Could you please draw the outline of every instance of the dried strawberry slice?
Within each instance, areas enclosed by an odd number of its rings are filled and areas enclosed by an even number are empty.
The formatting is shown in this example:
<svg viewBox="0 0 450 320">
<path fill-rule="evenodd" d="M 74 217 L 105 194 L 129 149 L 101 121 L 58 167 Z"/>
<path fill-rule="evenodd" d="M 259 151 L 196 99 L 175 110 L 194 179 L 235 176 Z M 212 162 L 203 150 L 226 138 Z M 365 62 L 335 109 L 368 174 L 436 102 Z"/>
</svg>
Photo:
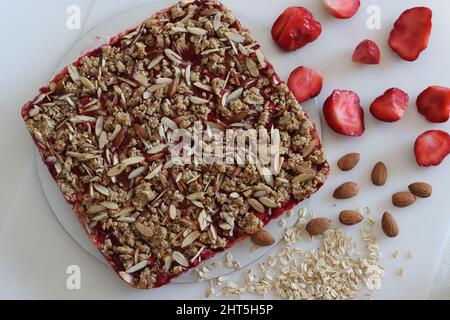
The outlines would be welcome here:
<svg viewBox="0 0 450 320">
<path fill-rule="evenodd" d="M 435 123 L 440 123 L 448 121 L 450 112 L 450 88 L 439 86 L 430 86 L 420 94 L 416 102 L 417 107 L 419 112 L 425 116 L 428 121 Z"/>
<path fill-rule="evenodd" d="M 293 92 L 298 102 L 301 103 L 317 96 L 321 92 L 323 83 L 323 76 L 321 72 L 304 66 L 300 66 L 293 71 L 290 76 L 288 80 L 288 85 L 289 89 Z"/>
<path fill-rule="evenodd" d="M 279 17 L 275 22 L 272 28 L 272 37 L 283 50 L 292 51 L 301 48 L 307 44 L 317 39 L 321 32 L 321 25 L 305 7 L 288 7 Z"/>
<path fill-rule="evenodd" d="M 361 106 L 359 97 L 355 92 L 344 90 L 334 90 L 331 96 L 325 101 L 323 109 L 325 120 L 331 129 L 340 134 L 350 136 L 361 136 L 365 130 L 364 121 L 364 112 Z"/>
<path fill-rule="evenodd" d="M 408 94 L 401 90 L 397 88 L 391 88 L 386 91 L 383 95 L 375 99 L 375 100 L 370 107 L 370 111 L 373 116 L 379 120 L 387 122 L 396 122 L 402 118 L 408 106 L 409 98 Z"/>
<path fill-rule="evenodd" d="M 380 62 L 380 50 L 378 46 L 374 41 L 368 39 L 363 41 L 356 47 L 352 59 L 355 62 L 365 64 L 379 64 Z"/>
<path fill-rule="evenodd" d="M 414 147 L 414 151 L 416 159 L 418 165 L 423 166 L 436 166 L 440 164 L 446 157 L 450 152 L 450 137 L 448 133 L 440 130 L 431 130 L 424 133 L 418 137 L 415 143 Z"/>
<path fill-rule="evenodd" d="M 393 51 L 394 51 L 403 59 L 409 61 L 413 61 L 417 59 L 421 53 L 423 51 L 427 48 L 432 26 L 432 12 L 429 8 L 423 7 L 414 7 L 403 12 L 395 23 L 393 29 L 390 34 L 389 41 L 389 45 Z"/>
<path fill-rule="evenodd" d="M 323 3 L 328 12 L 337 18 L 342 19 L 346 19 L 350 18 L 354 16 L 358 10 L 360 6 L 360 0 L 323 0 Z"/>
</svg>

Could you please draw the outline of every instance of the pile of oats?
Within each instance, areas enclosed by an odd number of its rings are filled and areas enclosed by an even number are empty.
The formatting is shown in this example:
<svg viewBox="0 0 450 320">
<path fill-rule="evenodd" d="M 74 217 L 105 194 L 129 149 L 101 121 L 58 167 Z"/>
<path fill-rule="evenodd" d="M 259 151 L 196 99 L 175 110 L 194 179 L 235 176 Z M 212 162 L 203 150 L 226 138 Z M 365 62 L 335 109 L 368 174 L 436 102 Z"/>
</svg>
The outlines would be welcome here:
<svg viewBox="0 0 450 320">
<path fill-rule="evenodd" d="M 361 296 L 361 291 L 368 290 L 365 297 L 370 296 L 371 290 L 380 288 L 384 274 L 384 269 L 378 262 L 381 256 L 373 231 L 374 221 L 369 218 L 366 226 L 360 231 L 368 252 L 363 253 L 354 251 L 356 244 L 352 238 L 340 230 L 327 230 L 321 238 L 320 249 L 306 251 L 301 248 L 301 242 L 310 238 L 305 229 L 306 223 L 305 215 L 306 210 L 302 209 L 298 220 L 293 227 L 288 228 L 285 233 L 283 247 L 274 255 L 269 256 L 265 262 L 259 264 L 259 271 L 257 276 L 255 271 L 250 269 L 245 272 L 243 284 L 239 285 L 233 282 L 225 283 L 210 282 L 206 296 L 210 297 L 214 294 L 230 297 L 238 297 L 246 293 L 251 293 L 264 297 L 269 296 L 284 299 L 319 299 L 324 300 L 347 299 L 353 299 Z"/>
<path fill-rule="evenodd" d="M 315 129 L 285 84 L 281 82 L 262 52 L 260 46 L 228 10 L 216 1 L 197 0 L 187 3 L 179 3 L 151 17 L 133 30 L 79 60 L 57 76 L 36 98 L 24 106 L 22 115 L 45 163 L 91 239 L 121 278 L 134 287 L 148 288 L 161 286 L 224 248 L 238 237 L 256 232 L 281 211 L 286 203 L 302 200 L 318 190 L 326 178 L 329 168 Z M 224 133 L 226 129 L 268 129 L 280 143 L 273 171 L 260 163 L 226 164 L 201 162 L 188 164 L 181 163 L 171 156 L 168 148 L 177 141 L 175 131 L 182 128 L 191 135 L 195 134 L 195 123 L 199 123 L 208 138 L 214 141 L 212 132 Z M 194 148 L 185 148 L 184 154 L 195 154 Z M 206 142 L 200 146 L 205 150 L 212 148 Z M 251 158 L 254 154 L 246 153 L 244 157 Z M 239 130 L 231 137 L 236 140 Z M 236 151 L 233 145 L 230 154 Z"/>
</svg>

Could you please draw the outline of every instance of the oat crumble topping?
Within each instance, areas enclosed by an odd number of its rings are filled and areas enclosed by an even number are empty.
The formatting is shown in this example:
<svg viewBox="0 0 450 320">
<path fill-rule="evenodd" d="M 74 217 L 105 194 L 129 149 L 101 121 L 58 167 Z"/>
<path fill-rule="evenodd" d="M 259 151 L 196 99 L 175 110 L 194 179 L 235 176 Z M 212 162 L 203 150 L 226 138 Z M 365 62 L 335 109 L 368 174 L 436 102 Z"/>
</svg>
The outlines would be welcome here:
<svg viewBox="0 0 450 320">
<path fill-rule="evenodd" d="M 45 163 L 91 239 L 121 278 L 131 285 L 140 288 L 158 287 L 232 244 L 238 237 L 256 232 L 272 219 L 285 211 L 287 206 L 311 196 L 323 183 L 330 170 L 315 129 L 285 84 L 280 81 L 269 62 L 265 59 L 259 45 L 226 8 L 216 1 L 197 0 L 190 3 L 179 3 L 152 16 L 139 26 L 80 59 L 55 77 L 48 87 L 41 89 L 41 94 L 22 108 L 22 115 Z M 257 165 L 213 164 L 178 164 L 170 160 L 167 148 L 174 130 L 182 128 L 193 134 L 195 121 L 202 121 L 205 130 L 212 128 L 223 130 L 229 127 L 280 129 L 281 155 L 276 176 L 263 176 L 264 169 Z"/>
</svg>

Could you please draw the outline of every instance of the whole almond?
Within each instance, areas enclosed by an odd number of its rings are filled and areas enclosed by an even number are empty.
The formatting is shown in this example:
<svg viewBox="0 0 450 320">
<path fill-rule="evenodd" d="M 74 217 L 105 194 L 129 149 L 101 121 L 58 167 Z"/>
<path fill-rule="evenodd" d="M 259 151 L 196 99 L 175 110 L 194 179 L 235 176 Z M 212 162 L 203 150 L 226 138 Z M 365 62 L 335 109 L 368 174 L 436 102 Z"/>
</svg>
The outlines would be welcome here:
<svg viewBox="0 0 450 320">
<path fill-rule="evenodd" d="M 415 202 L 416 198 L 413 193 L 407 192 L 398 192 L 392 195 L 392 202 L 395 206 L 400 207 L 406 207 L 410 205 Z"/>
<path fill-rule="evenodd" d="M 347 225 L 353 225 L 357 224 L 363 220 L 365 218 L 364 217 L 359 211 L 353 210 L 343 210 L 345 211 L 341 211 L 339 215 L 339 220 L 342 224 Z"/>
<path fill-rule="evenodd" d="M 113 147 L 118 148 L 119 148 L 123 141 L 125 137 L 126 131 L 126 130 L 124 127 L 116 136 L 114 139 L 113 143 Z"/>
<path fill-rule="evenodd" d="M 389 237 L 396 237 L 399 233 L 399 228 L 397 223 L 395 219 L 390 213 L 386 212 L 385 212 L 382 218 L 382 228 L 385 234 Z"/>
<path fill-rule="evenodd" d="M 275 243 L 275 240 L 271 233 L 268 233 L 270 232 L 263 230 L 261 230 L 255 233 L 250 236 L 252 241 L 256 244 L 260 246 L 267 246 L 271 245 Z"/>
<path fill-rule="evenodd" d="M 360 159 L 360 154 L 358 153 L 350 153 L 345 155 L 338 160 L 337 165 L 340 169 L 344 171 L 348 171 L 354 168 L 358 163 Z"/>
<path fill-rule="evenodd" d="M 333 197 L 337 199 L 344 199 L 351 198 L 355 196 L 359 193 L 359 187 L 357 183 L 353 182 L 346 182 L 342 184 L 333 192 Z"/>
<path fill-rule="evenodd" d="M 415 182 L 417 183 L 410 184 L 408 188 L 409 188 L 410 192 L 416 196 L 422 198 L 427 198 L 431 196 L 432 192 L 432 187 L 430 184 L 423 182 Z"/>
<path fill-rule="evenodd" d="M 387 168 L 383 162 L 377 162 L 374 167 L 372 171 L 371 178 L 374 185 L 378 186 L 382 186 L 386 183 L 388 174 Z"/>
<path fill-rule="evenodd" d="M 332 221 L 326 218 L 316 218 L 311 220 L 310 220 L 306 226 L 306 231 L 312 236 L 320 235 L 324 233 L 329 227 L 331 222 Z"/>
</svg>

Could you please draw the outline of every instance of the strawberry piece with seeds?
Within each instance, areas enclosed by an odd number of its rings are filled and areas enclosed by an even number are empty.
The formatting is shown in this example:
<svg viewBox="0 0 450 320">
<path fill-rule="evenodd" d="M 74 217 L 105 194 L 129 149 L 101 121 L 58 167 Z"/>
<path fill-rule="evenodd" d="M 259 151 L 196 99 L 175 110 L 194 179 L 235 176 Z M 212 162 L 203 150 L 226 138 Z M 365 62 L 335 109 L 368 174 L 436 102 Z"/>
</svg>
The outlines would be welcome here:
<svg viewBox="0 0 450 320">
<path fill-rule="evenodd" d="M 352 91 L 342 90 L 334 90 L 331 96 L 325 101 L 323 109 L 325 119 L 329 127 L 336 132 L 343 135 L 352 136 L 361 136 L 365 130 L 364 121 L 364 111 L 360 105 L 360 100 L 358 95 Z"/>
<path fill-rule="evenodd" d="M 430 166 L 436 166 L 440 164 L 446 157 L 450 152 L 450 137 L 448 133 L 440 130 L 431 130 L 424 133 L 418 137 L 416 141 L 414 146 L 414 150 L 416 161 L 418 165 L 427 167 Z"/>
<path fill-rule="evenodd" d="M 317 96 L 321 92 L 323 83 L 323 76 L 321 72 L 304 66 L 300 66 L 293 71 L 290 76 L 288 80 L 288 85 L 289 89 L 293 92 L 298 102 L 301 103 Z"/>
<path fill-rule="evenodd" d="M 374 41 L 368 39 L 363 41 L 362 41 L 356 48 L 353 54 L 352 60 L 355 62 L 365 64 L 379 64 L 380 62 L 380 50 L 378 46 Z"/>
<path fill-rule="evenodd" d="M 417 99 L 416 103 L 419 113 L 423 114 L 429 122 L 440 123 L 448 121 L 450 113 L 450 88 L 439 86 L 430 86 L 425 90 L 421 93 Z"/>
<path fill-rule="evenodd" d="M 397 88 L 391 88 L 386 91 L 383 95 L 375 99 L 375 101 L 371 104 L 370 109 L 371 114 L 377 119 L 381 121 L 388 122 L 396 122 L 402 118 L 408 106 L 409 98 L 408 94 L 401 90 Z"/>
<path fill-rule="evenodd" d="M 328 12 L 337 18 L 342 19 L 346 19 L 350 18 L 354 16 L 358 10 L 360 6 L 360 0 L 323 0 L 323 3 Z"/>
<path fill-rule="evenodd" d="M 423 7 L 414 7 L 403 12 L 395 23 L 393 29 L 390 34 L 389 41 L 389 45 L 393 51 L 397 53 L 402 59 L 409 61 L 413 61 L 417 59 L 421 53 L 423 51 L 427 48 L 432 26 L 432 12 L 429 8 Z"/>
<path fill-rule="evenodd" d="M 272 28 L 272 37 L 283 50 L 292 51 L 301 48 L 307 44 L 317 39 L 321 32 L 321 25 L 305 7 L 288 7 L 279 17 L 275 22 Z"/>
</svg>

